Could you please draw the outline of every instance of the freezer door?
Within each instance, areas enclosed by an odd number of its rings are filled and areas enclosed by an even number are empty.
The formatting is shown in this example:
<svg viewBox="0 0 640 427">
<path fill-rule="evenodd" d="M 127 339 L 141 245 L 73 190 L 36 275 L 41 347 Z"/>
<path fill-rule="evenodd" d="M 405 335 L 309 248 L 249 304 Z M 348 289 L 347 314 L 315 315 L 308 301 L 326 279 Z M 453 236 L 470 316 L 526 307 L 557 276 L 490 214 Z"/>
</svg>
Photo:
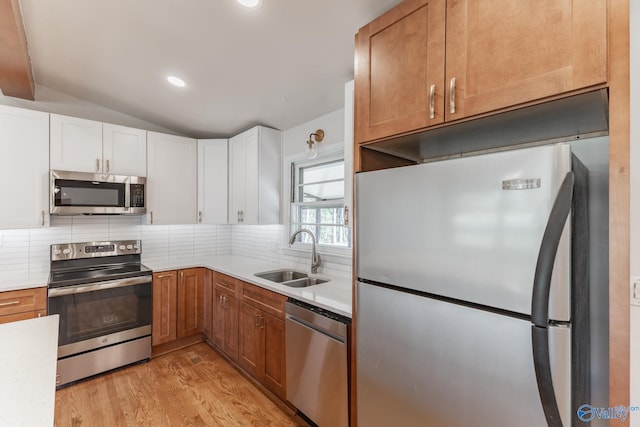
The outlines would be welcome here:
<svg viewBox="0 0 640 427">
<path fill-rule="evenodd" d="M 358 174 L 356 178 L 357 229 L 356 238 L 357 278 L 395 285 L 529 315 L 531 308 L 532 287 L 538 254 L 546 224 L 558 190 L 567 172 L 571 170 L 571 154 L 568 144 L 559 144 L 462 158 L 400 168 Z M 550 319 L 570 321 L 570 225 L 566 223 L 553 269 L 549 314 Z"/>
<path fill-rule="evenodd" d="M 398 425 L 403 427 L 418 426 L 458 427 L 463 426 L 505 426 L 538 427 L 547 425 L 537 385 L 532 352 L 532 335 L 530 322 L 522 320 L 384 288 L 359 283 L 357 290 L 357 417 L 359 425 L 370 427 Z M 570 427 L 570 328 L 550 328 L 550 356 L 556 399 L 563 424 Z"/>
</svg>

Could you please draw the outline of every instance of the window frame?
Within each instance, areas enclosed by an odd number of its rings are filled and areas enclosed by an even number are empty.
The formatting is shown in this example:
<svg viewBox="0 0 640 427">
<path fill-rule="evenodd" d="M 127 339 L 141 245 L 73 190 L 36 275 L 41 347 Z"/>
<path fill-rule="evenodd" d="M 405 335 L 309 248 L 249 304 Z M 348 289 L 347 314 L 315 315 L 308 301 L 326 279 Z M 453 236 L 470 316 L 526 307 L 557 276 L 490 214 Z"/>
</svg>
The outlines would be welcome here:
<svg viewBox="0 0 640 427">
<path fill-rule="evenodd" d="M 296 241 L 293 245 L 289 245 L 289 238 L 292 233 L 292 212 L 296 197 L 299 186 L 294 177 L 294 168 L 305 167 L 341 160 L 346 162 L 344 154 L 344 147 L 340 144 L 332 144 L 324 147 L 322 153 L 317 157 L 313 159 L 309 159 L 307 153 L 301 153 L 290 156 L 285 159 L 283 171 L 283 184 L 285 197 L 283 197 L 283 201 L 284 205 L 283 210 L 284 214 L 283 223 L 285 229 L 283 234 L 284 244 L 284 252 L 293 255 L 300 256 L 311 252 L 311 244 Z M 342 247 L 330 245 L 316 244 L 316 251 L 321 254 L 329 256 L 328 260 L 336 262 L 342 262 L 346 259 L 351 260 L 353 241 L 352 229 L 348 227 L 350 233 L 349 246 Z M 344 186 L 347 186 L 346 166 L 345 168 Z M 340 204 L 344 209 L 345 203 L 344 196 Z M 327 202 L 327 204 L 336 205 L 331 201 Z"/>
</svg>

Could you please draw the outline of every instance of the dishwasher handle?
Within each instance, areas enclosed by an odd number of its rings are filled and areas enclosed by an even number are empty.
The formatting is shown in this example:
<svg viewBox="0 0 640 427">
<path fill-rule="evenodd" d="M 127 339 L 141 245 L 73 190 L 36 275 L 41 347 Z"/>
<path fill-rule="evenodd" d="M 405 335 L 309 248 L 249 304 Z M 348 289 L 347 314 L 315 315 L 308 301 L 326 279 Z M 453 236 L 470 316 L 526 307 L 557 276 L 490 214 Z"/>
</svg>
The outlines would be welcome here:
<svg viewBox="0 0 640 427">
<path fill-rule="evenodd" d="M 299 325 L 310 329 L 314 331 L 322 334 L 342 344 L 346 344 L 346 337 L 338 335 L 315 324 L 306 321 L 289 314 L 287 314 L 285 320 L 291 322 L 295 323 Z"/>
<path fill-rule="evenodd" d="M 290 300 L 285 302 L 285 308 L 286 318 L 309 327 L 317 331 L 336 338 L 342 342 L 346 342 L 347 332 L 347 325 L 351 320 L 344 317 L 320 308 L 295 300 Z"/>
</svg>

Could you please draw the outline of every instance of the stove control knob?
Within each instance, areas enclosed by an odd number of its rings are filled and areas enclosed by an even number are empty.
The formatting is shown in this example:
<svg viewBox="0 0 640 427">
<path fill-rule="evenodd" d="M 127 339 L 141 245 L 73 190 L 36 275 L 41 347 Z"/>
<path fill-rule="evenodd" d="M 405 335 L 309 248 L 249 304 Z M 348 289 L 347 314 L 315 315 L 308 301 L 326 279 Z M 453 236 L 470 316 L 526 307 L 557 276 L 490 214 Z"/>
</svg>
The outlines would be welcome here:
<svg viewBox="0 0 640 427">
<path fill-rule="evenodd" d="M 59 249 L 56 249 L 53 251 L 54 255 L 59 255 L 63 252 Z"/>
<path fill-rule="evenodd" d="M 128 246 L 127 244 L 127 249 L 130 250 L 134 249 L 133 248 L 133 245 L 129 244 Z"/>
<path fill-rule="evenodd" d="M 69 254 L 71 253 L 71 249 L 67 248 L 63 250 L 62 253 L 65 254 Z"/>
<path fill-rule="evenodd" d="M 125 245 L 120 245 L 119 248 L 119 250 L 124 250 L 126 249 Z"/>
</svg>

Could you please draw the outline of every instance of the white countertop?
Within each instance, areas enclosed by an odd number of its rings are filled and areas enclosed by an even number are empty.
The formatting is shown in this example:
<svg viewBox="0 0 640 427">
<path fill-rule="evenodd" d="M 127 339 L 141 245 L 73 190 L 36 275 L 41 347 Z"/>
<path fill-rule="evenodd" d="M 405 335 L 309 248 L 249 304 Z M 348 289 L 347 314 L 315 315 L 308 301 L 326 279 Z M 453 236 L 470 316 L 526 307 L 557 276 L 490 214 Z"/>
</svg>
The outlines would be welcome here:
<svg viewBox="0 0 640 427">
<path fill-rule="evenodd" d="M 0 419 L 0 426 L 19 426 L 34 427 L 45 426 L 49 427 L 54 425 L 55 396 L 55 388 L 58 342 L 58 314 L 0 325 L 0 340 L 3 349 L 0 353 Z"/>
<path fill-rule="evenodd" d="M 325 309 L 344 316 L 351 318 L 352 308 L 352 294 L 351 279 L 322 274 L 317 275 L 331 281 L 304 288 L 294 288 L 256 277 L 255 273 L 279 269 L 288 266 L 258 260 L 238 255 L 222 255 L 213 257 L 195 265 L 178 267 L 178 268 L 205 267 L 253 284 Z M 144 264 L 155 271 L 169 270 L 169 268 L 156 268 L 151 264 Z"/>
<path fill-rule="evenodd" d="M 329 279 L 331 281 L 304 288 L 293 288 L 253 276 L 260 272 L 274 270 L 287 267 L 286 265 L 263 261 L 240 255 L 220 255 L 200 260 L 191 265 L 157 265 L 145 262 L 145 265 L 155 271 L 164 271 L 182 268 L 199 267 L 205 267 L 256 285 L 351 318 L 352 314 L 352 290 L 350 278 L 340 277 L 324 274 L 318 274 L 318 277 Z M 5 291 L 35 287 L 47 286 L 48 273 L 37 280 L 22 281 L 18 280 L 7 284 L 0 284 L 0 291 Z"/>
</svg>

